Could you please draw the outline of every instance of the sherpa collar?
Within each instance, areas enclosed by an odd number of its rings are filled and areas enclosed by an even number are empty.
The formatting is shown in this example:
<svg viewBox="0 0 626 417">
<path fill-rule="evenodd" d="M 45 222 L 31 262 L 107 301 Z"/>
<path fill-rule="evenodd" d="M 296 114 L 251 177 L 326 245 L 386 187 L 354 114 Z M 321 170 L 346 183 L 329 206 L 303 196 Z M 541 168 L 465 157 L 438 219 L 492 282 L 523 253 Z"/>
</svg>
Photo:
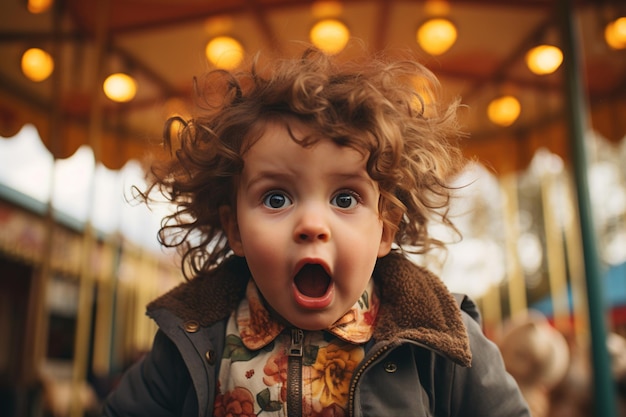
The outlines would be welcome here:
<svg viewBox="0 0 626 417">
<path fill-rule="evenodd" d="M 374 272 L 374 276 L 380 295 L 380 308 L 376 327 L 373 338 L 377 340 L 390 340 L 409 339 L 438 351 L 461 365 L 469 366 L 471 362 L 471 355 L 467 333 L 456 301 L 442 282 L 431 272 L 413 263 L 400 253 L 394 252 L 378 260 Z M 228 317 L 245 295 L 246 286 L 250 273 L 244 259 L 233 256 L 207 275 L 201 276 L 181 284 L 147 305 L 148 315 L 159 309 L 167 309 L 184 321 L 194 320 L 204 327 Z"/>
</svg>

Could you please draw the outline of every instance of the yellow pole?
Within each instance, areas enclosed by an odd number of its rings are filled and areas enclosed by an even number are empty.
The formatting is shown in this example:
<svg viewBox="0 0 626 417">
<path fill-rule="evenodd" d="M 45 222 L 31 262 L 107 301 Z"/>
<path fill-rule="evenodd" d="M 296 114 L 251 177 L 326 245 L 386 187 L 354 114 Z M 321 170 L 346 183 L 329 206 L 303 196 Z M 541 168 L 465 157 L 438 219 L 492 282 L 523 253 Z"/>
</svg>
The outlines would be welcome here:
<svg viewBox="0 0 626 417">
<path fill-rule="evenodd" d="M 573 302 L 574 328 L 577 346 L 588 346 L 590 339 L 589 327 L 590 328 L 588 303 L 586 295 L 585 269 L 582 245 L 582 237 L 579 223 L 575 220 L 579 218 L 574 198 L 572 179 L 570 176 L 566 189 L 567 197 L 566 199 L 569 203 L 570 212 L 567 215 L 564 229 L 568 266 L 570 273 L 570 282 Z"/>
<path fill-rule="evenodd" d="M 565 255 L 561 221 L 554 210 L 555 202 L 563 202 L 559 199 L 555 198 L 557 191 L 556 186 L 555 175 L 548 167 L 547 172 L 541 173 L 541 184 L 542 204 L 544 220 L 544 228 L 546 239 L 546 243 L 548 274 L 553 310 L 555 327 L 560 331 L 567 334 L 569 330 L 569 305 L 565 261 Z"/>
<path fill-rule="evenodd" d="M 80 392 L 86 381 L 89 358 L 89 349 L 93 315 L 92 311 L 94 287 L 95 283 L 91 267 L 91 259 L 95 238 L 95 233 L 91 220 L 94 198 L 93 176 L 87 199 L 88 203 L 88 217 L 84 227 L 81 270 L 79 286 L 79 298 L 75 345 L 75 353 L 73 365 L 72 392 L 69 417 L 82 417 L 85 412 L 82 408 Z M 91 112 L 88 139 L 94 154 L 95 163 L 101 160 L 100 149 L 100 142 L 102 131 L 102 120 L 103 116 L 101 98 L 102 69 L 104 65 L 104 56 L 109 13 L 109 0 L 98 0 L 95 12 L 97 16 L 96 37 L 95 41 L 96 57 L 95 67 L 97 72 L 93 75 Z"/>
<path fill-rule="evenodd" d="M 88 361 L 91 327 L 94 286 L 95 281 L 91 269 L 91 257 L 95 241 L 93 229 L 87 221 L 83 235 L 83 240 L 81 258 L 81 271 L 79 285 L 79 292 L 73 365 L 72 392 L 72 396 L 70 406 L 70 416 L 75 417 L 82 417 L 84 413 L 80 394 L 85 385 Z"/>
<path fill-rule="evenodd" d="M 518 242 L 520 234 L 519 227 L 518 201 L 517 190 L 517 178 L 516 174 L 512 173 L 503 176 L 500 180 L 501 188 L 503 191 L 503 201 L 507 266 L 509 297 L 510 313 L 511 317 L 526 313 L 527 309 L 527 298 L 525 281 L 523 272 L 518 255 Z"/>
<path fill-rule="evenodd" d="M 93 350 L 93 370 L 96 375 L 107 375 L 111 369 L 110 356 L 112 340 L 112 327 L 114 300 L 115 285 L 116 281 L 115 276 L 118 249 L 115 242 L 104 242 L 102 250 L 103 258 L 101 264 L 103 270 L 100 272 L 98 287 L 98 299 L 96 313 Z"/>
<path fill-rule="evenodd" d="M 18 384 L 31 384 L 39 380 L 43 363 L 46 355 L 49 323 L 47 303 L 47 292 L 52 270 L 51 265 L 51 258 L 55 227 L 51 204 L 49 201 L 45 221 L 45 231 L 43 252 L 40 267 L 33 272 L 32 284 L 29 289 L 27 314 L 25 327 L 24 352 L 22 367 L 22 381 L 17 381 Z M 52 185 L 54 180 L 54 175 L 50 176 Z M 54 188 L 51 184 L 50 190 Z"/>
<path fill-rule="evenodd" d="M 493 340 L 499 340 L 501 336 L 502 322 L 502 315 L 500 291 L 500 285 L 492 285 L 487 291 L 483 297 L 481 305 L 484 327 L 489 338 Z"/>
</svg>

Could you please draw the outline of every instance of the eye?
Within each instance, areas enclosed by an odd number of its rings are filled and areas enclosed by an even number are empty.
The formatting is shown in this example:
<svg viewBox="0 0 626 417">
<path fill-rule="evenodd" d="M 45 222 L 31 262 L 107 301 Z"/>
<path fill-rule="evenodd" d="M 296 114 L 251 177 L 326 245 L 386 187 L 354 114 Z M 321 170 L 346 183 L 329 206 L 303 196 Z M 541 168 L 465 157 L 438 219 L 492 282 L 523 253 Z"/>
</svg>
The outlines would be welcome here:
<svg viewBox="0 0 626 417">
<path fill-rule="evenodd" d="M 279 209 L 287 206 L 293 204 L 289 197 L 284 194 L 285 193 L 273 191 L 265 195 L 263 199 L 263 204 L 267 207 L 273 209 Z"/>
<path fill-rule="evenodd" d="M 353 192 L 345 191 L 336 194 L 331 200 L 331 204 L 343 209 L 349 209 L 355 207 L 359 203 L 359 199 L 357 194 Z"/>
</svg>

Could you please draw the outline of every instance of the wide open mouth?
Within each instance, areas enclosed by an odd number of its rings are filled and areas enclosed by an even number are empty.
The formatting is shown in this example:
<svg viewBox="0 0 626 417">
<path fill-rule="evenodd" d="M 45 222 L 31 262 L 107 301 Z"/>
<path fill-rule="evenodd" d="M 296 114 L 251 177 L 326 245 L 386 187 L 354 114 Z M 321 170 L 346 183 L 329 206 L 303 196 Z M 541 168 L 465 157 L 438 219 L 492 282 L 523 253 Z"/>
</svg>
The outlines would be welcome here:
<svg viewBox="0 0 626 417">
<path fill-rule="evenodd" d="M 319 298 L 325 295 L 331 282 L 331 278 L 320 264 L 305 264 L 296 275 L 294 279 L 294 282 L 299 292 L 305 296 L 313 298 Z"/>
</svg>

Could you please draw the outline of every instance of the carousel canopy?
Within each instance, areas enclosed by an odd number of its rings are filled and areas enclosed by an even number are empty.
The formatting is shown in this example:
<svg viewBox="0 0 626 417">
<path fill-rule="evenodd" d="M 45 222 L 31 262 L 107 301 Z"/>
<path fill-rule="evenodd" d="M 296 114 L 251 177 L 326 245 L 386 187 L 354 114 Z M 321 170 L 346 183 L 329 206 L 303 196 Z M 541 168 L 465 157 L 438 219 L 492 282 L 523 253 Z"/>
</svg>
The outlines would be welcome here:
<svg viewBox="0 0 626 417">
<path fill-rule="evenodd" d="M 154 144 L 159 142 L 164 119 L 170 114 L 188 115 L 193 78 L 221 63 L 211 63 L 205 54 L 210 41 L 227 35 L 241 47 L 246 55 L 260 51 L 268 60 L 290 52 L 296 41 L 309 41 L 312 27 L 326 18 L 343 23 L 350 36 L 363 40 L 371 51 L 386 49 L 413 50 L 441 80 L 447 100 L 459 96 L 467 106 L 460 117 L 470 135 L 464 144 L 467 154 L 478 159 L 499 173 L 525 168 L 538 148 L 545 147 L 568 160 L 569 140 L 564 121 L 563 64 L 550 74 L 536 75 L 526 64 L 527 53 L 539 43 L 562 47 L 560 28 L 566 3 L 574 11 L 580 35 L 585 85 L 593 127 L 609 140 L 618 141 L 626 134 L 626 56 L 620 45 L 610 46 L 604 38 L 607 25 L 626 13 L 621 1 L 487 0 L 436 0 L 420 1 L 390 0 L 312 1 L 308 0 L 196 1 L 100 0 L 96 2 L 4 0 L 0 7 L 0 133 L 6 138 L 15 135 L 26 122 L 36 124 L 46 147 L 58 158 L 69 158 L 81 145 L 91 144 L 97 159 L 109 168 L 119 169 L 130 159 L 142 159 Z M 435 18 L 445 19 L 457 32 L 446 50 L 434 51 L 432 41 L 418 43 L 418 29 Z M 53 66 L 50 76 L 37 81 L 27 77 L 19 66 L 27 49 L 38 48 L 49 54 Z M 509 95 L 518 101 L 520 115 L 506 128 L 489 120 L 486 110 L 494 99 Z M 133 77 L 135 92 L 130 101 L 116 102 L 106 97 L 102 87 L 106 78 L 116 72 Z"/>
<path fill-rule="evenodd" d="M 68 158 L 55 160 L 43 144 L 35 126 L 27 124 L 13 137 L 0 140 L 0 198 L 10 201 L 37 214 L 46 215 L 49 203 L 58 222 L 81 232 L 88 221 L 102 237 L 107 237 L 119 235 L 135 245 L 153 252 L 160 252 L 157 234 L 162 217 L 168 213 L 168 207 L 155 205 L 149 208 L 133 201 L 133 187 L 145 187 L 145 173 L 137 160 L 130 160 L 119 170 L 108 169 L 100 162 L 95 162 L 93 150 L 87 145 L 80 146 L 75 153 Z"/>
</svg>

